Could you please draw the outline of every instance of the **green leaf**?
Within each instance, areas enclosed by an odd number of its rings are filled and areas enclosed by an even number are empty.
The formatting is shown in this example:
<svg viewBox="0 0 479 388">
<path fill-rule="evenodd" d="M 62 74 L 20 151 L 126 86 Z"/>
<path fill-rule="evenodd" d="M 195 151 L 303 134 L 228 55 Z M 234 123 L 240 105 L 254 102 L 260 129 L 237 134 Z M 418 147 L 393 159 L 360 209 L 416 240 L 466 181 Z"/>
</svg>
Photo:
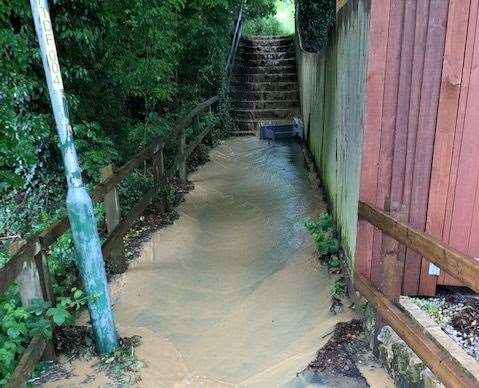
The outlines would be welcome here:
<svg viewBox="0 0 479 388">
<path fill-rule="evenodd" d="M 47 312 L 47 316 L 52 317 L 53 320 L 56 325 L 59 326 L 63 325 L 68 322 L 71 318 L 71 314 L 65 309 L 61 307 L 57 307 L 53 308 L 50 308 Z"/>
<path fill-rule="evenodd" d="M 18 327 L 9 327 L 11 328 L 7 329 L 7 334 L 10 338 L 14 339 L 18 337 L 20 335 L 20 331 Z"/>
</svg>

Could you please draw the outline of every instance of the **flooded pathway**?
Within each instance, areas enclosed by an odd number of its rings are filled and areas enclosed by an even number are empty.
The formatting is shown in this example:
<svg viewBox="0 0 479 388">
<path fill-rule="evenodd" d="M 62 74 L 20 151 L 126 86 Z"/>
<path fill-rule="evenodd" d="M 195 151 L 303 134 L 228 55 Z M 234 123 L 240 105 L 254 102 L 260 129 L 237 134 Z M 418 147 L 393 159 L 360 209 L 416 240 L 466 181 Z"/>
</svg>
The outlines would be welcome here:
<svg viewBox="0 0 479 388">
<path fill-rule="evenodd" d="M 353 317 L 348 311 L 336 316 L 329 313 L 331 279 L 318 264 L 312 243 L 304 227 L 304 221 L 320 214 L 325 206 L 319 192 L 309 186 L 300 147 L 293 143 L 268 144 L 255 138 L 232 138 L 211 151 L 211 160 L 196 173 L 189 177 L 195 186 L 178 209 L 180 217 L 174 224 L 155 233 L 143 248 L 142 254 L 124 275 L 113 285 L 114 311 L 121 335 L 141 334 L 144 343 L 139 349 L 139 356 L 148 365 L 142 372 L 142 386 L 171 387 L 280 387 L 288 383 L 313 359 L 316 352 L 326 341 L 336 322 L 349 320 Z"/>
</svg>

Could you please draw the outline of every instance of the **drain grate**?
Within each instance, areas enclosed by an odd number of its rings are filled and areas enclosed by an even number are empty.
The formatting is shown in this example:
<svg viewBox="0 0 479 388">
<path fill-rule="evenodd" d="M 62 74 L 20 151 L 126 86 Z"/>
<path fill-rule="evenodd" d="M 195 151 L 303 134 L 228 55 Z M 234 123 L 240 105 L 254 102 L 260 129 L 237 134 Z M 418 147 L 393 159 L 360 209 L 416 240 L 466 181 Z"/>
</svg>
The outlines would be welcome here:
<svg viewBox="0 0 479 388">
<path fill-rule="evenodd" d="M 260 139 L 272 140 L 287 139 L 287 138 L 298 137 L 303 139 L 303 128 L 302 121 L 298 119 L 294 119 L 294 122 L 290 124 L 274 125 L 275 124 L 262 125 L 260 128 Z"/>
</svg>

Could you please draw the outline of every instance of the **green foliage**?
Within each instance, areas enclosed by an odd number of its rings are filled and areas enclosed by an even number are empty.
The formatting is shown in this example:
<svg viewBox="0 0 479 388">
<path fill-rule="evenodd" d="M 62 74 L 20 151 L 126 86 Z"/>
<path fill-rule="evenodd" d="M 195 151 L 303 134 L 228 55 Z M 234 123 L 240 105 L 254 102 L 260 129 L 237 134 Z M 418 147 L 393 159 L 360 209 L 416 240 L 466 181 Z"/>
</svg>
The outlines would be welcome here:
<svg viewBox="0 0 479 388">
<path fill-rule="evenodd" d="M 332 287 L 331 292 L 332 299 L 337 301 L 339 304 L 343 298 L 346 297 L 347 293 L 347 281 L 345 277 L 340 277 L 340 278 L 336 280 Z"/>
<path fill-rule="evenodd" d="M 13 284 L 4 295 L 0 296 L 0 386 L 6 384 L 15 367 L 18 360 L 31 340 L 35 336 L 41 336 L 47 339 L 51 339 L 54 327 L 73 323 L 72 311 L 78 310 L 86 304 L 86 298 L 84 293 L 80 289 L 72 288 L 69 296 L 59 298 L 57 305 L 52 307 L 47 303 L 41 300 L 35 300 L 29 308 L 22 307 L 17 286 Z"/>
<path fill-rule="evenodd" d="M 286 35 L 290 35 L 294 33 L 294 4 L 293 0 L 276 0 L 274 5 L 276 13 L 265 16 L 260 16 L 246 19 L 243 29 L 243 34 L 247 36 L 267 36 Z"/>
<path fill-rule="evenodd" d="M 339 242 L 335 236 L 336 235 L 332 216 L 327 213 L 323 213 L 316 221 L 308 221 L 305 225 L 307 229 L 311 234 L 315 243 L 317 252 L 320 258 L 321 259 L 326 261 L 326 263 L 330 263 L 333 267 L 337 267 L 336 261 L 339 261 L 336 255 L 339 253 Z"/>
<path fill-rule="evenodd" d="M 298 14 L 300 30 L 303 44 L 306 50 L 316 52 L 318 52 L 328 45 L 329 36 L 329 32 L 336 21 L 336 0 L 298 0 Z"/>
</svg>

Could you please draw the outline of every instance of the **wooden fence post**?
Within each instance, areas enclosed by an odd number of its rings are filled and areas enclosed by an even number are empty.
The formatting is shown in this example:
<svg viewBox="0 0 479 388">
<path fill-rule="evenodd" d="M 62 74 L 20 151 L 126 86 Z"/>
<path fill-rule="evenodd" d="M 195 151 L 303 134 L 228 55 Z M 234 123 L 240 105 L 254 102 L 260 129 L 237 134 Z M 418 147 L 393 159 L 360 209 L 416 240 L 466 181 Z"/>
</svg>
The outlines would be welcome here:
<svg viewBox="0 0 479 388">
<path fill-rule="evenodd" d="M 41 285 L 44 300 L 49 301 L 53 306 L 55 299 L 51 281 L 48 265 L 47 259 L 47 255 L 44 247 L 42 245 L 40 253 L 35 256 L 35 262 Z"/>
<path fill-rule="evenodd" d="M 184 127 L 180 132 L 178 142 L 179 140 L 179 149 L 180 159 L 178 173 L 179 178 L 180 182 L 184 183 L 186 180 L 186 161 L 187 163 L 186 156 L 186 135 Z"/>
<path fill-rule="evenodd" d="M 161 187 L 165 185 L 166 181 L 165 171 L 164 166 L 164 161 L 163 146 L 156 146 L 155 153 L 153 157 L 153 166 L 154 182 L 157 193 L 161 188 Z"/>
<path fill-rule="evenodd" d="M 28 260 L 24 262 L 22 270 L 16 281 L 18 285 L 20 294 L 21 301 L 23 306 L 27 307 L 31 306 L 34 300 L 43 300 L 43 293 L 40 280 L 40 277 L 33 259 L 32 260 Z M 26 242 L 25 240 L 20 240 L 11 245 L 9 251 L 10 257 L 16 254 Z"/>
<path fill-rule="evenodd" d="M 379 288 L 383 295 L 390 301 L 397 304 L 401 295 L 403 264 L 399 259 L 399 242 L 385 233 L 382 234 L 380 264 L 382 276 L 380 280 Z M 378 337 L 385 323 L 382 317 L 376 313 L 376 319 L 374 335 L 373 352 L 377 357 L 379 354 L 379 342 Z M 391 213 L 391 215 L 401 218 L 400 204 L 393 203 L 387 198 L 385 202 L 384 210 Z"/>
<path fill-rule="evenodd" d="M 120 222 L 121 217 L 120 210 L 120 206 L 118 193 L 116 187 L 104 195 L 104 203 L 106 215 L 106 221 L 108 234 L 111 234 L 112 232 Z M 124 249 L 123 238 L 119 238 L 112 248 L 110 255 L 110 263 L 112 274 L 119 274 L 125 272 L 127 268 L 127 265 L 124 253 Z M 111 164 L 101 169 L 101 173 L 102 181 L 104 182 L 114 174 L 113 167 Z"/>
<path fill-rule="evenodd" d="M 46 254 L 42 246 L 40 249 L 40 253 L 36 255 L 33 260 L 28 260 L 24 263 L 22 271 L 16 280 L 19 288 L 20 296 L 23 307 L 30 307 L 35 300 L 43 300 L 49 302 L 54 306 L 54 297 L 49 274 Z M 45 344 L 45 348 L 41 351 L 43 355 L 42 360 L 47 361 L 56 360 L 53 342 L 49 341 Z M 24 244 L 26 240 L 21 240 L 12 246 L 9 253 L 13 256 Z"/>
</svg>

